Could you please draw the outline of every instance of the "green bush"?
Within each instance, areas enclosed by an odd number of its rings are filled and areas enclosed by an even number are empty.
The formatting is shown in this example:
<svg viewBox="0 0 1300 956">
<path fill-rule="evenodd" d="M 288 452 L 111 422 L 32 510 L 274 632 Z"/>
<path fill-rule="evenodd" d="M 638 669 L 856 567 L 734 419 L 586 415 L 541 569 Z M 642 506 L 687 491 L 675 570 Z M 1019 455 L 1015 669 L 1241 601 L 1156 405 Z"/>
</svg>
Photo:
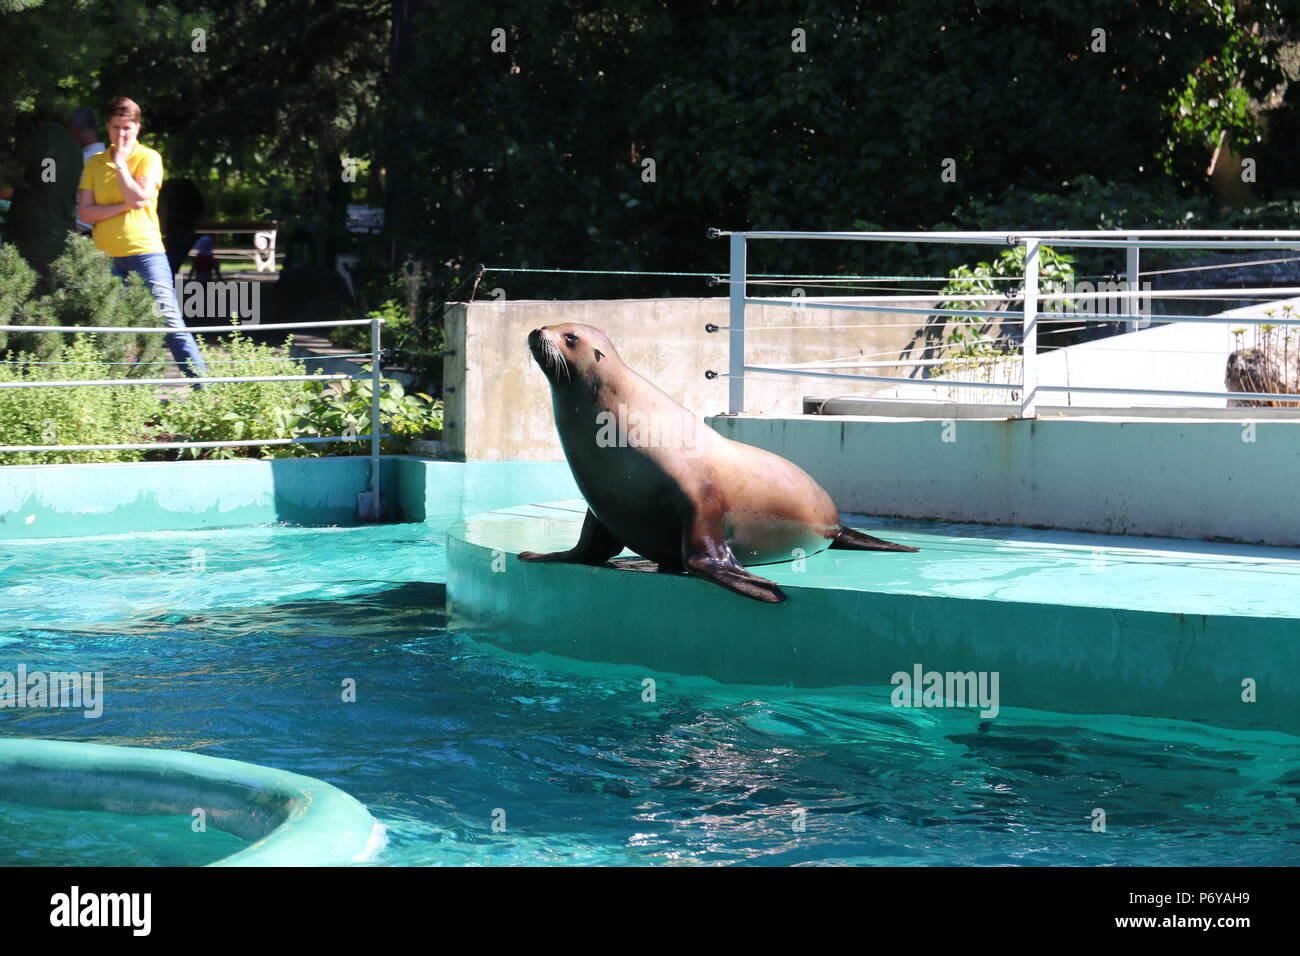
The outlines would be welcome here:
<svg viewBox="0 0 1300 956">
<path fill-rule="evenodd" d="M 50 292 L 37 296 L 36 275 L 11 245 L 0 248 L 0 315 L 7 324 L 114 327 L 161 326 L 166 320 L 155 312 L 153 296 L 138 276 L 132 274 L 126 284 L 111 274 L 111 262 L 87 237 L 70 235 L 65 250 L 51 265 Z M 158 377 L 163 362 L 163 336 L 152 333 L 100 333 L 92 335 L 100 361 L 124 368 L 123 377 Z M 21 352 L 36 356 L 51 355 L 58 346 L 58 335 L 15 333 L 0 339 L 0 351 Z"/>
<path fill-rule="evenodd" d="M 11 244 L 0 247 L 0 325 L 55 325 L 47 305 L 33 296 L 38 276 Z M 29 360 L 49 360 L 61 350 L 60 336 L 52 333 L 18 332 L 0 332 L 0 358 L 21 353 L 27 355 Z"/>
<path fill-rule="evenodd" d="M 147 424 L 158 412 L 160 405 L 147 386 L 103 386 L 34 388 L 0 388 L 0 444 L 18 445 L 141 443 L 151 441 L 153 435 Z M 21 353 L 0 365 L 0 382 L 56 381 L 123 378 L 123 366 L 107 364 L 90 336 L 77 335 L 71 345 L 65 345 L 54 335 L 55 349 L 48 359 Z M 0 453 L 0 463 L 11 464 L 141 461 L 147 452 L 139 450 L 101 450 Z"/>
<path fill-rule="evenodd" d="M 1001 252 L 990 262 L 979 262 L 973 267 L 962 265 L 950 271 L 949 280 L 939 291 L 939 295 L 988 295 L 990 300 L 984 303 L 950 299 L 939 304 L 942 309 L 988 310 L 999 301 L 1003 293 L 1021 290 L 1020 282 L 998 280 L 1016 279 L 1025 275 L 1025 246 L 1016 246 Z M 1017 351 L 1014 344 L 1022 335 L 1011 335 L 1005 323 L 1016 321 L 1014 305 L 1001 323 L 998 341 L 990 342 L 988 338 L 998 320 L 968 316 L 949 316 L 941 313 L 930 318 L 930 340 L 936 338 L 940 330 L 953 358 L 963 360 L 998 358 Z M 1074 256 L 1058 253 L 1048 245 L 1039 247 L 1039 294 L 1044 295 L 1069 293 L 1075 279 Z M 1054 347 L 1066 341 L 1050 327 L 1040 333 L 1044 338 L 1043 345 Z M 1076 303 L 1067 301 L 1042 303 L 1043 311 L 1073 311 Z M 936 375 L 946 374 L 947 366 L 936 367 Z"/>
<path fill-rule="evenodd" d="M 372 392 L 371 380 L 366 377 L 337 382 L 299 410 L 294 427 L 299 437 L 352 434 L 361 435 L 370 433 L 371 415 L 370 400 Z M 408 451 L 411 440 L 437 437 L 441 432 L 443 417 L 443 403 L 422 393 L 409 394 L 397 380 L 382 379 L 380 406 L 382 432 L 391 436 L 381 441 L 381 450 L 384 455 Z M 316 447 L 331 450 L 326 453 L 359 453 L 357 443 L 330 443 Z M 368 365 L 362 371 L 368 373 L 372 367 Z"/>
<path fill-rule="evenodd" d="M 297 437 L 291 433 L 297 409 L 313 398 L 320 387 L 319 382 L 251 382 L 210 384 L 168 404 L 160 418 L 160 428 L 180 441 L 229 441 Z M 281 349 L 256 343 L 238 332 L 220 340 L 216 348 L 229 354 L 229 359 L 211 362 L 210 373 L 246 376 L 303 375 L 302 366 L 283 355 Z M 246 457 L 257 452 L 257 447 L 181 449 L 182 457 L 225 458 Z M 291 446 L 296 454 L 307 455 L 314 453 L 299 446 Z"/>
<path fill-rule="evenodd" d="M 160 417 L 160 429 L 183 441 L 218 441 L 295 438 L 369 434 L 371 381 L 368 377 L 337 381 L 322 389 L 320 382 L 217 383 L 168 404 Z M 412 439 L 437 436 L 442 426 L 442 403 L 422 394 L 407 394 L 399 382 L 385 379 L 380 405 L 384 431 L 394 437 L 381 443 L 385 454 L 404 452 Z M 287 358 L 277 348 L 259 345 L 236 333 L 222 341 L 221 348 L 229 352 L 231 375 L 302 375 L 301 366 Z M 261 454 L 265 457 L 304 457 L 333 454 L 362 454 L 369 448 L 357 442 L 182 450 L 182 457 L 231 458 Z"/>
</svg>

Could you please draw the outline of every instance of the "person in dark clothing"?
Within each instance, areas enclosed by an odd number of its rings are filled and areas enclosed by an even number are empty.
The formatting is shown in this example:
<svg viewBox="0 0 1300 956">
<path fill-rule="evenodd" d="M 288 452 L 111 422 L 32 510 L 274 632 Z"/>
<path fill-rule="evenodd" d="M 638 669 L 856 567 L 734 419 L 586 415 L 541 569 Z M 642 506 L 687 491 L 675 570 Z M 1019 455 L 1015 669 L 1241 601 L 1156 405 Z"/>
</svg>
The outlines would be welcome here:
<svg viewBox="0 0 1300 956">
<path fill-rule="evenodd" d="M 22 171 L 22 182 L 15 190 L 5 228 L 5 241 L 12 244 L 44 281 L 48 279 L 50 263 L 62 253 L 69 234 L 75 229 L 77 192 L 83 161 L 81 147 L 56 118 L 53 110 L 40 111 L 38 128 L 18 141 L 16 159 Z"/>
<path fill-rule="evenodd" d="M 213 239 L 206 235 L 199 238 L 195 246 L 195 254 L 192 261 L 190 275 L 194 280 L 206 283 L 218 280 L 220 275 L 220 264 L 215 257 Z"/>
<path fill-rule="evenodd" d="M 196 238 L 195 228 L 204 211 L 205 201 L 201 191 L 191 179 L 179 178 L 165 181 L 159 194 L 159 211 L 166 254 L 172 276 L 178 274 L 189 255 Z"/>
</svg>

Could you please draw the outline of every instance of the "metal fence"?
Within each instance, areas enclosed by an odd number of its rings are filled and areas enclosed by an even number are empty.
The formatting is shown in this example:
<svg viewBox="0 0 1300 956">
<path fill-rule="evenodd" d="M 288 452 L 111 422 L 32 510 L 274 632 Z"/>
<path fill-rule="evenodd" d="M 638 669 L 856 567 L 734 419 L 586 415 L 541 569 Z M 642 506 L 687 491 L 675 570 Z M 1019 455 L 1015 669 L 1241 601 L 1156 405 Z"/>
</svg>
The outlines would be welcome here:
<svg viewBox="0 0 1300 956">
<path fill-rule="evenodd" d="M 381 435 L 380 414 L 381 371 L 379 362 L 382 318 L 293 323 L 276 323 L 245 326 L 151 327 L 115 327 L 8 325 L 0 326 L 1 332 L 19 332 L 141 334 L 168 334 L 180 332 L 211 334 L 238 332 L 368 325 L 371 330 L 371 394 L 370 434 L 270 439 L 90 444 L 0 445 L 0 453 L 14 452 L 222 448 L 370 441 L 368 496 L 360 509 L 360 517 L 376 520 L 381 516 L 380 445 Z M 0 388 L 38 388 L 128 386 L 189 386 L 197 382 L 203 384 L 284 381 L 338 381 L 362 377 L 336 373 L 268 376 L 207 376 L 179 379 L 157 378 L 0 382 Z"/>
<path fill-rule="evenodd" d="M 1150 291 L 1141 289 L 1140 255 L 1143 249 L 1260 250 L 1300 250 L 1300 230 L 1067 230 L 1051 232 L 847 232 L 729 231 L 709 229 L 710 238 L 729 237 L 730 259 L 728 282 L 730 291 L 728 327 L 710 326 L 709 331 L 727 331 L 729 342 L 729 371 L 705 373 L 710 377 L 729 378 L 729 414 L 742 414 L 745 409 L 745 378 L 747 374 L 781 374 L 869 383 L 919 384 L 995 390 L 1019 397 L 1019 417 L 1036 418 L 1040 393 L 1058 392 L 1105 393 L 1130 395 L 1300 402 L 1300 395 L 1288 393 L 1231 392 L 1039 384 L 1038 377 L 1038 324 L 1046 318 L 1109 323 L 1124 321 L 1130 330 L 1148 325 L 1154 317 L 1140 303 L 1153 298 L 1231 297 L 1300 294 L 1300 287 Z M 1017 298 L 1021 299 L 1020 382 L 1010 383 L 924 379 L 846 373 L 838 370 L 887 366 L 923 366 L 939 364 L 934 359 L 852 363 L 841 362 L 753 365 L 746 363 L 746 305 L 789 305 L 805 310 L 842 310 L 924 316 L 936 315 L 1007 320 L 1008 311 L 875 304 L 911 300 L 988 302 L 989 295 L 855 296 L 852 303 L 796 297 L 752 297 L 748 293 L 747 243 L 751 240 L 828 240 L 862 242 L 942 243 L 1025 248 L 1025 266 Z M 1039 294 L 1041 246 L 1124 249 L 1126 253 L 1126 290 Z M 1187 322 L 1245 325 L 1300 326 L 1300 312 L 1290 319 L 1264 315 L 1257 315 L 1214 316 L 1163 314 L 1156 317 L 1160 323 Z M 1127 309 L 1119 314 L 1082 312 L 1040 311 L 1044 301 L 1131 300 Z"/>
</svg>

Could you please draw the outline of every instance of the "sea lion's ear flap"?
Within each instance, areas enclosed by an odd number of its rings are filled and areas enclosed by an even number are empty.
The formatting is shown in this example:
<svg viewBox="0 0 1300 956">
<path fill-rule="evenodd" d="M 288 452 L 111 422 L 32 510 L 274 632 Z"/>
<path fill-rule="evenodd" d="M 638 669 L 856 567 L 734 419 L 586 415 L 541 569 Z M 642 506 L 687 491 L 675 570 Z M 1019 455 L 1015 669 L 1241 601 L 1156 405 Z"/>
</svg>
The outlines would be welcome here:
<svg viewBox="0 0 1300 956">
<path fill-rule="evenodd" d="M 598 362 L 604 357 L 602 352 L 598 349 L 594 349 L 594 353 L 596 361 Z"/>
</svg>

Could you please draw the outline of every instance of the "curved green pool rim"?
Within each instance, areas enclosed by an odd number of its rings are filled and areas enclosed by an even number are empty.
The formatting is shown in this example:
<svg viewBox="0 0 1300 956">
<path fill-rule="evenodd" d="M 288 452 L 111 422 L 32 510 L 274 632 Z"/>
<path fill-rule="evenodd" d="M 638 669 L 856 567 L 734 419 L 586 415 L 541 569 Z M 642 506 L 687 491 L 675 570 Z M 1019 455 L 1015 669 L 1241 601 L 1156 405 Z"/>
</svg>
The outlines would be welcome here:
<svg viewBox="0 0 1300 956">
<path fill-rule="evenodd" d="M 310 777 L 229 759 L 169 750 L 26 738 L 0 739 L 0 800 L 63 810 L 97 810 L 125 814 L 179 814 L 190 816 L 197 807 L 205 810 L 206 824 L 251 841 L 249 847 L 208 865 L 216 866 L 328 866 L 373 860 L 384 844 L 384 829 L 357 799 L 329 784 Z"/>
</svg>

